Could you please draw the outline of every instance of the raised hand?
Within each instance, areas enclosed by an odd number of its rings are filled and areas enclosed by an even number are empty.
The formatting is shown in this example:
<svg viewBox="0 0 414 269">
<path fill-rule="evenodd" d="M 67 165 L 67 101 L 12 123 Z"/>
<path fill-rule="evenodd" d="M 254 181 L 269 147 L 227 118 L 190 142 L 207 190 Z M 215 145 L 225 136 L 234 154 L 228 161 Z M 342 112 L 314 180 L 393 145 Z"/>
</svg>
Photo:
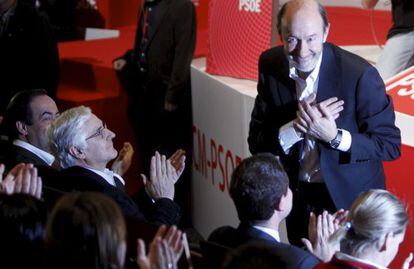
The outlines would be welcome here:
<svg viewBox="0 0 414 269">
<path fill-rule="evenodd" d="M 153 240 L 150 244 L 149 250 L 148 254 L 146 254 L 144 241 L 142 239 L 138 239 L 137 252 L 137 262 L 141 269 L 173 269 L 177 268 L 177 263 L 183 252 L 182 232 L 174 226 L 170 227 L 167 231 L 166 225 L 162 225 L 158 230 Z"/>
<path fill-rule="evenodd" d="M 335 252 L 339 250 L 339 244 L 334 244 L 329 242 L 329 238 L 340 226 L 335 224 L 335 217 L 325 211 L 321 215 L 317 216 L 313 213 L 311 213 L 309 223 L 309 239 L 302 238 L 302 241 L 308 250 L 310 252 L 321 260 L 326 262 L 330 261 Z"/>
<path fill-rule="evenodd" d="M 125 142 L 122 149 L 119 152 L 118 156 L 112 165 L 112 171 L 122 176 L 127 172 L 131 165 L 134 152 L 134 150 L 132 146 L 129 142 Z"/>
<path fill-rule="evenodd" d="M 9 194 L 18 193 L 24 193 L 29 194 L 39 199 L 41 198 L 42 185 L 42 181 L 40 177 L 38 177 L 37 168 L 34 167 L 33 164 L 24 164 L 22 163 L 17 165 L 8 173 L 3 180 L 4 165 L 0 165 L 0 179 L 1 177 L 0 192 Z"/>
</svg>

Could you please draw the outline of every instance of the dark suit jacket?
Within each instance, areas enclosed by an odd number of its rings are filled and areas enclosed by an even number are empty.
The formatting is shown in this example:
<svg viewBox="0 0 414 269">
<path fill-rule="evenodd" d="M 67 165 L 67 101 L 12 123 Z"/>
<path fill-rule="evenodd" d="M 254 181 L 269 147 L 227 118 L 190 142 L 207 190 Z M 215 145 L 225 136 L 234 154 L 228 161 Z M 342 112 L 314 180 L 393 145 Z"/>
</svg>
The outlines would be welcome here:
<svg viewBox="0 0 414 269">
<path fill-rule="evenodd" d="M 310 269 L 320 262 L 315 256 L 295 246 L 279 242 L 269 235 L 245 223 L 240 223 L 237 229 L 229 226 L 221 227 L 213 231 L 208 240 L 232 248 L 237 247 L 249 242 L 261 242 L 267 244 L 271 244 L 281 261 L 288 266 L 285 268 L 297 268 Z"/>
<path fill-rule="evenodd" d="M 144 191 L 144 189 L 140 194 L 140 201 L 147 200 L 138 205 L 130 198 L 123 188 L 118 188 L 111 185 L 99 175 L 89 170 L 79 166 L 75 166 L 61 170 L 61 177 L 59 180 L 59 189 L 63 191 L 93 191 L 102 193 L 113 199 L 120 207 L 125 216 L 133 217 L 152 222 L 170 225 L 178 223 L 180 216 L 180 209 L 174 202 L 168 199 L 157 199 L 154 204 Z"/>
<path fill-rule="evenodd" d="M 138 83 L 144 83 L 148 96 L 157 101 L 157 107 L 164 108 L 164 99 L 179 106 L 184 102 L 188 103 L 190 95 L 190 66 L 195 48 L 196 34 L 196 17 L 194 5 L 188 0 L 161 0 L 157 5 L 154 22 L 151 26 L 148 33 L 148 44 L 145 50 L 148 66 L 145 80 L 138 81 Z M 123 57 L 128 63 L 126 70 L 130 70 L 129 76 L 129 80 L 133 80 L 138 78 L 137 73 L 142 32 L 143 14 L 142 9 L 139 16 L 134 49 L 127 52 Z M 133 83 L 131 91 L 137 90 Z"/>
<path fill-rule="evenodd" d="M 336 96 L 344 101 L 344 109 L 336 121 L 337 127 L 350 131 L 352 138 L 352 144 L 348 153 L 333 149 L 326 143 L 317 141 L 320 151 L 320 162 L 324 180 L 331 196 L 337 208 L 349 208 L 352 203 L 360 192 L 373 188 L 385 188 L 385 183 L 382 164 L 382 160 L 394 160 L 400 156 L 401 139 L 399 130 L 394 124 L 395 118 L 392 100 L 386 94 L 383 82 L 375 68 L 363 59 L 329 43 L 325 43 L 323 47 L 323 56 L 319 76 L 319 81 L 317 95 L 317 102 Z M 281 148 L 278 138 L 279 128 L 285 124 L 295 119 L 298 105 L 294 80 L 289 78 L 289 65 L 282 47 L 277 47 L 264 52 L 261 56 L 259 62 L 259 72 L 258 93 L 252 115 L 248 140 L 250 151 L 254 154 L 260 152 L 271 152 L 280 156 L 290 177 L 291 184 L 295 187 L 299 167 L 298 154 L 301 142 L 296 143 L 292 149 L 290 155 L 286 155 Z"/>
<path fill-rule="evenodd" d="M 55 96 L 58 80 L 59 61 L 57 44 L 55 40 L 49 23 L 46 17 L 40 13 L 33 7 L 23 1 L 17 1 L 15 12 L 10 18 L 6 32 L 0 36 L 0 72 L 1 76 L 0 91 L 1 95 L 0 102 L 0 115 L 4 111 L 6 106 L 14 94 L 22 90 L 41 88 L 46 89 L 51 97 Z"/>
</svg>

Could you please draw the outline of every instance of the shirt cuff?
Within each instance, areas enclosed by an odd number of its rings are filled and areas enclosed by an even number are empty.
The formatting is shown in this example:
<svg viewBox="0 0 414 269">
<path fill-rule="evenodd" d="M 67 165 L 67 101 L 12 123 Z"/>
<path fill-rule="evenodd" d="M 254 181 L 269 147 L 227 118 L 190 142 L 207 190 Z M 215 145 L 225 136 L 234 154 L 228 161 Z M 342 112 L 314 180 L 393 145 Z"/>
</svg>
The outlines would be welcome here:
<svg viewBox="0 0 414 269">
<path fill-rule="evenodd" d="M 299 141 L 303 139 L 296 131 L 294 127 L 293 126 L 293 122 L 295 121 L 291 121 L 279 128 L 279 142 L 283 150 L 286 154 L 288 153 L 290 148 Z"/>
<path fill-rule="evenodd" d="M 352 137 L 349 131 L 343 129 L 339 129 L 342 130 L 342 138 L 340 143 L 336 150 L 339 150 L 345 152 L 349 150 L 351 146 L 352 142 Z"/>
</svg>

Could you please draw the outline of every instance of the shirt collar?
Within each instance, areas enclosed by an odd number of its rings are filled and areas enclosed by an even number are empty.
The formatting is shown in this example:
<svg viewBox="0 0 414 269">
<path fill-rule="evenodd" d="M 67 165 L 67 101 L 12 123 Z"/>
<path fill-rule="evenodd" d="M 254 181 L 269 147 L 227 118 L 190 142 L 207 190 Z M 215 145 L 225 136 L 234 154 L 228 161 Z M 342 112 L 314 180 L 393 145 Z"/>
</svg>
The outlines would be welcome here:
<svg viewBox="0 0 414 269">
<path fill-rule="evenodd" d="M 115 187 L 116 187 L 115 180 L 114 182 L 114 177 L 118 177 L 116 178 L 121 181 L 121 183 L 125 185 L 125 182 L 123 178 L 118 174 L 109 169 L 105 168 L 103 171 L 94 169 L 89 167 L 83 167 L 85 168 L 92 172 L 93 172 L 97 174 L 103 178 L 111 185 Z"/>
<path fill-rule="evenodd" d="M 38 148 L 32 145 L 31 144 L 19 139 L 17 139 L 13 141 L 13 145 L 23 148 L 29 151 L 37 156 L 47 163 L 50 167 L 52 165 L 55 159 L 55 157 L 49 153 Z"/>
<path fill-rule="evenodd" d="M 387 269 L 387 268 L 383 266 L 366 260 L 358 258 L 355 257 L 341 252 L 337 252 L 336 254 L 335 252 L 335 258 L 342 261 L 354 263 L 358 263 L 365 264 L 372 267 L 379 269 Z"/>
<path fill-rule="evenodd" d="M 317 62 L 315 67 L 308 77 L 307 76 L 306 81 L 311 80 L 314 82 L 316 81 L 319 75 L 320 68 L 322 59 L 323 53 L 321 52 L 320 56 Z M 296 81 L 300 79 L 300 80 L 304 80 L 299 76 L 299 73 L 295 66 L 294 65 L 293 61 L 288 58 L 289 64 L 289 77 Z"/>
<path fill-rule="evenodd" d="M 257 229 L 269 235 L 274 238 L 277 242 L 280 242 L 280 238 L 279 233 L 278 231 L 270 228 L 256 225 L 252 226 L 256 229 Z"/>
</svg>

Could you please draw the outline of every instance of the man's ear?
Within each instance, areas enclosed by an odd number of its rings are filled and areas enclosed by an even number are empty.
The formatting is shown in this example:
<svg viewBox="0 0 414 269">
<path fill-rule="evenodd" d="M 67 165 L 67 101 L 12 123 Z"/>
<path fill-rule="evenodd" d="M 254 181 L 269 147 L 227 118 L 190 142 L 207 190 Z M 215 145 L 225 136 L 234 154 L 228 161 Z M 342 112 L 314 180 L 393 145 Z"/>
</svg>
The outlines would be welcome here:
<svg viewBox="0 0 414 269">
<path fill-rule="evenodd" d="M 283 211 L 286 207 L 286 205 L 288 201 L 287 202 L 287 197 L 288 197 L 286 193 L 285 195 L 283 195 L 280 199 L 278 204 L 277 204 L 275 209 L 278 211 Z"/>
<path fill-rule="evenodd" d="M 28 133 L 27 129 L 27 125 L 24 123 L 20 121 L 16 121 L 16 128 L 18 131 L 20 135 L 26 136 Z"/>
<path fill-rule="evenodd" d="M 69 154 L 73 156 L 74 158 L 79 159 L 85 159 L 85 154 L 83 150 L 75 146 L 71 146 L 69 149 Z"/>
<path fill-rule="evenodd" d="M 329 22 L 327 26 L 325 29 L 323 36 L 323 42 L 325 43 L 327 39 L 329 32 L 330 26 Z"/>
</svg>

